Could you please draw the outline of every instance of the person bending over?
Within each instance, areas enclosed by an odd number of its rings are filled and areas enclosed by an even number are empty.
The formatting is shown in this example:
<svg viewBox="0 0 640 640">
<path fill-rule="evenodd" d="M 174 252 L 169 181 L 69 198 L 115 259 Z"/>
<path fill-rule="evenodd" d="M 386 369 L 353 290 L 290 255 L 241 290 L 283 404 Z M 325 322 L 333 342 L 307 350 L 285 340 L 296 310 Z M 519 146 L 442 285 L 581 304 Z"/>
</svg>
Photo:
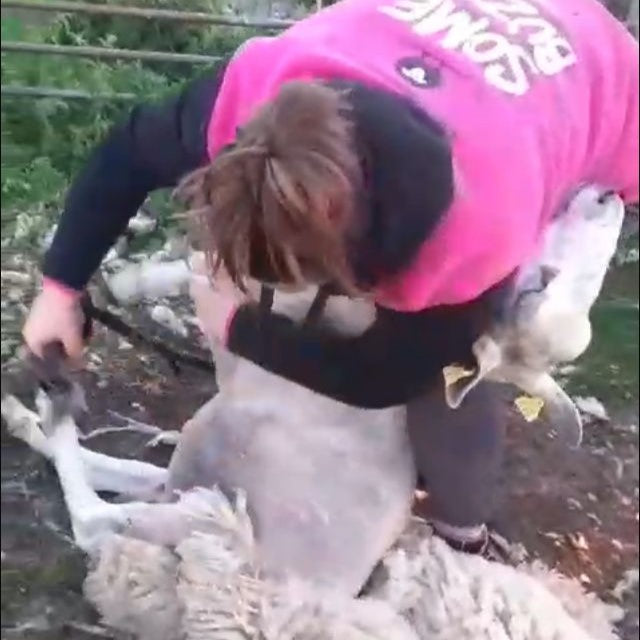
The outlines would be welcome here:
<svg viewBox="0 0 640 640">
<path fill-rule="evenodd" d="M 530 0 L 514 3 L 473 0 L 343 0 L 273 37 L 252 38 L 232 56 L 165 103 L 140 105 L 98 146 L 71 187 L 60 223 L 44 262 L 44 284 L 24 327 L 25 342 L 37 354 L 48 341 L 61 340 L 71 358 L 82 352 L 78 297 L 107 251 L 152 190 L 182 184 L 182 194 L 201 219 L 210 272 L 241 287 L 249 277 L 274 285 L 315 285 L 355 297 L 364 296 L 376 303 L 376 322 L 361 336 L 348 339 L 258 308 L 219 288 L 204 330 L 230 350 L 276 374 L 344 403 L 373 409 L 405 404 L 417 470 L 429 487 L 431 517 L 437 531 L 456 548 L 480 553 L 491 550 L 486 525 L 493 515 L 505 426 L 491 385 L 480 385 L 456 412 L 444 405 L 442 367 L 470 359 L 470 347 L 498 311 L 514 272 L 533 254 L 547 224 L 581 184 L 597 183 L 634 202 L 638 196 L 638 45 L 596 0 Z M 194 283 L 195 304 L 205 293 Z"/>
</svg>

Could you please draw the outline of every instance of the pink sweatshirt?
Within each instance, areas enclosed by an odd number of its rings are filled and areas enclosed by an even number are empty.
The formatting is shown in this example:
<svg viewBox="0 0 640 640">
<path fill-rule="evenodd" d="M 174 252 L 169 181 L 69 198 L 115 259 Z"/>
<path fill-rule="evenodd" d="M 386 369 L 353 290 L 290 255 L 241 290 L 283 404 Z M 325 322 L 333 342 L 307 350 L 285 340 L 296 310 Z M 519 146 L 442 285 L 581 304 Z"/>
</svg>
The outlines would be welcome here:
<svg viewBox="0 0 640 640">
<path fill-rule="evenodd" d="M 211 158 L 234 138 L 236 128 L 246 122 L 261 104 L 273 97 L 285 81 L 307 79 L 352 79 L 409 96 L 448 129 L 452 145 L 456 180 L 454 202 L 441 224 L 423 246 L 408 271 L 379 285 L 376 298 L 381 305 L 401 311 L 414 311 L 437 305 L 462 303 L 471 300 L 508 275 L 536 250 L 543 227 L 582 183 L 597 183 L 620 192 L 628 202 L 638 199 L 638 107 L 639 93 L 638 44 L 596 0 L 343 0 L 273 38 L 255 38 L 241 47 L 228 68 L 209 124 L 208 147 Z M 429 81 L 434 69 L 439 73 L 439 83 Z"/>
</svg>

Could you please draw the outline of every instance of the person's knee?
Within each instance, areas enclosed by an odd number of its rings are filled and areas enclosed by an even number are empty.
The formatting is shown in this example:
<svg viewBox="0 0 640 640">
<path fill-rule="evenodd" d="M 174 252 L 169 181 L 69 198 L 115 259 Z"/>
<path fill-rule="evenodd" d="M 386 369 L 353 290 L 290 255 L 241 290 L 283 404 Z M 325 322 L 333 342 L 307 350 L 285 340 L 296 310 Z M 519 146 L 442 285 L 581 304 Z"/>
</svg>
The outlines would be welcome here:
<svg viewBox="0 0 640 640">
<path fill-rule="evenodd" d="M 443 394 L 431 393 L 413 403 L 408 409 L 408 428 L 417 470 L 429 495 L 428 508 L 429 516 L 455 526 L 473 526 L 483 524 L 493 516 L 498 500 L 498 485 L 502 463 L 505 420 L 495 385 L 481 384 L 468 398 L 460 409 L 453 410 L 446 406 Z"/>
</svg>

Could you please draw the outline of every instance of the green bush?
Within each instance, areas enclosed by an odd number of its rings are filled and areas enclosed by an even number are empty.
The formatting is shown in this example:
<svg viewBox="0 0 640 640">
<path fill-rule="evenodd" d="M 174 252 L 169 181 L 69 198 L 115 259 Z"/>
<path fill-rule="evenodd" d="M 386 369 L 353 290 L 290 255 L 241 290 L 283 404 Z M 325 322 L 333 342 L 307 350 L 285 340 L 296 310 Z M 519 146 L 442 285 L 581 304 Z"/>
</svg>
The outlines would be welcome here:
<svg viewBox="0 0 640 640">
<path fill-rule="evenodd" d="M 104 135 L 113 122 L 131 108 L 129 103 L 122 101 L 81 101 L 56 98 L 20 98 L 2 99 L 2 239 L 5 247 L 9 237 L 17 228 L 19 214 L 31 211 L 34 217 L 46 217 L 42 224 L 50 224 L 47 217 L 59 208 L 61 197 L 72 175 L 76 172 L 90 150 Z M 71 14 L 60 16 L 48 24 L 29 24 L 11 15 L 2 17 L 2 39 L 70 45 L 92 45 L 123 48 L 224 55 L 233 51 L 243 39 L 255 34 L 246 29 L 183 24 L 176 22 Z M 98 94 L 131 93 L 146 101 L 174 91 L 202 68 L 180 63 L 147 64 L 132 62 L 111 62 L 17 53 L 3 53 L 1 74 L 3 85 L 38 86 L 72 89 Z M 189 9 L 220 13 L 218 0 L 191 0 Z M 168 8 L 185 7 L 179 0 L 149 0 L 130 4 Z M 27 234 L 17 234 L 24 240 L 32 237 Z"/>
<path fill-rule="evenodd" d="M 192 24 L 169 21 L 75 14 L 68 14 L 61 19 L 55 33 L 51 34 L 49 41 L 59 44 L 70 45 L 91 45 L 130 49 L 156 50 L 180 53 L 194 53 L 216 56 L 232 51 L 245 39 L 256 34 L 249 29 L 224 26 L 219 27 L 200 24 Z M 213 14 L 222 14 L 224 3 L 220 0 L 190 0 L 187 6 L 179 0 L 138 0 L 137 2 L 128 0 L 127 5 L 166 9 L 179 9 L 205 12 Z M 184 73 L 184 66 L 173 64 L 153 63 L 146 66 L 173 79 L 180 79 Z M 122 4 L 122 0 L 108 0 L 99 4 Z"/>
</svg>

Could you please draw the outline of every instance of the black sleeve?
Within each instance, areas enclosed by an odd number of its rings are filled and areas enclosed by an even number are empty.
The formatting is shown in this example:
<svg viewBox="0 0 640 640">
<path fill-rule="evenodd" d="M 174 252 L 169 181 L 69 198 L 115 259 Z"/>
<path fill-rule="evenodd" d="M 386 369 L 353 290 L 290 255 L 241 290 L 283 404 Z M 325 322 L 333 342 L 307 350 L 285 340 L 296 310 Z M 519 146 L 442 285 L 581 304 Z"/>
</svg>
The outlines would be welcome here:
<svg viewBox="0 0 640 640">
<path fill-rule="evenodd" d="M 103 142 L 93 151 L 83 169 L 71 185 L 57 231 L 44 261 L 43 274 L 79 290 L 85 286 L 107 252 L 143 203 L 150 192 L 160 188 L 175 186 L 182 177 L 206 162 L 206 132 L 209 118 L 226 66 L 222 63 L 202 77 L 190 83 L 179 95 L 161 103 L 135 107 L 124 122 L 114 127 Z"/>
<path fill-rule="evenodd" d="M 264 315 L 255 306 L 244 306 L 239 309 L 230 326 L 228 347 L 236 354 L 246 358 L 274 373 L 344 403 L 365 408 L 381 408 L 402 404 L 424 391 L 442 375 L 442 368 L 454 362 L 464 364 L 471 362 L 471 346 L 485 325 L 484 321 L 487 311 L 486 300 L 480 299 L 474 303 L 452 307 L 440 307 L 417 313 L 400 313 L 378 308 L 376 322 L 364 333 L 356 338 L 341 337 L 316 328 L 300 327 L 284 316 L 274 314 Z"/>
</svg>

